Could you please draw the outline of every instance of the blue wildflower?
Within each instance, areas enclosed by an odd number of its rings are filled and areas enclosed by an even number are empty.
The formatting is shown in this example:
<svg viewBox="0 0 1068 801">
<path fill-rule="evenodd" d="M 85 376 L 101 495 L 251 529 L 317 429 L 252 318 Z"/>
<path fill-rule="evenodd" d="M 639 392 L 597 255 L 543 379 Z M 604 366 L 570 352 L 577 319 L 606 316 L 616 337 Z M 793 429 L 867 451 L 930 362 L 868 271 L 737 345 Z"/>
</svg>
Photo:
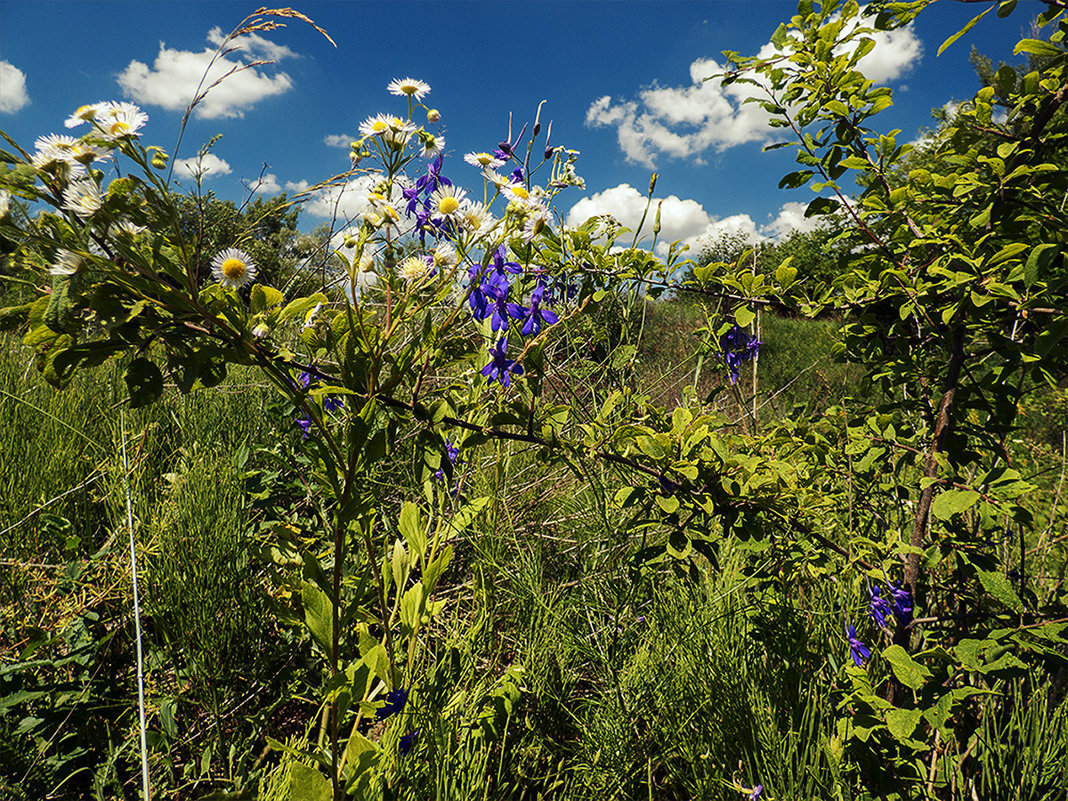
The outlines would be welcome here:
<svg viewBox="0 0 1068 801">
<path fill-rule="evenodd" d="M 376 711 L 376 720 L 380 721 L 385 720 L 395 714 L 399 714 L 404 708 L 408 699 L 409 691 L 403 688 L 399 688 L 387 692 L 385 705 Z"/>
<path fill-rule="evenodd" d="M 868 609 L 868 613 L 880 628 L 887 628 L 886 621 L 886 617 L 891 611 L 891 602 L 886 598 L 882 596 L 880 588 L 878 584 L 872 585 L 869 579 L 868 586 L 870 597 Z"/>
<path fill-rule="evenodd" d="M 302 439 L 306 440 L 308 437 L 310 432 L 311 420 L 305 416 L 296 420 L 296 425 L 302 430 Z"/>
<path fill-rule="evenodd" d="M 907 587 L 902 586 L 901 580 L 898 580 L 888 587 L 890 593 L 892 610 L 899 623 L 904 626 L 909 624 L 912 620 L 913 614 L 913 604 L 910 591 Z"/>
<path fill-rule="evenodd" d="M 452 443 L 451 440 L 446 439 L 446 455 L 451 465 L 455 465 L 459 457 L 459 448 Z M 440 468 L 435 471 L 435 478 L 439 481 L 444 481 L 444 471 Z"/>
<path fill-rule="evenodd" d="M 847 636 L 853 661 L 856 666 L 862 667 L 864 660 L 871 656 L 871 650 L 859 638 L 853 625 L 849 625 L 847 631 Z"/>
<path fill-rule="evenodd" d="M 524 320 L 521 331 L 524 336 L 536 336 L 540 333 L 542 324 L 552 325 L 558 322 L 558 316 L 551 310 L 541 308 L 545 292 L 545 285 L 539 285 L 532 291 L 530 308 L 525 310 L 524 316 L 520 318 Z"/>
<path fill-rule="evenodd" d="M 507 387 L 511 384 L 511 374 L 520 375 L 524 372 L 522 366 L 507 357 L 507 337 L 501 337 L 495 349 L 490 349 L 491 360 L 481 371 L 490 381 L 497 380 L 502 386 Z"/>
<path fill-rule="evenodd" d="M 398 750 L 401 757 L 405 757 L 410 753 L 421 730 L 421 728 L 412 729 L 409 725 L 407 732 L 401 736 L 398 747 Z"/>
<path fill-rule="evenodd" d="M 739 369 L 742 364 L 752 359 L 757 355 L 759 348 L 763 343 L 751 336 L 742 328 L 735 324 L 732 328 L 721 336 L 719 357 L 723 359 L 729 370 L 731 383 L 737 383 Z"/>
<path fill-rule="evenodd" d="M 749 801 L 755 801 L 759 798 L 763 791 L 763 787 L 762 784 L 757 784 L 752 790 L 749 796 Z"/>
</svg>

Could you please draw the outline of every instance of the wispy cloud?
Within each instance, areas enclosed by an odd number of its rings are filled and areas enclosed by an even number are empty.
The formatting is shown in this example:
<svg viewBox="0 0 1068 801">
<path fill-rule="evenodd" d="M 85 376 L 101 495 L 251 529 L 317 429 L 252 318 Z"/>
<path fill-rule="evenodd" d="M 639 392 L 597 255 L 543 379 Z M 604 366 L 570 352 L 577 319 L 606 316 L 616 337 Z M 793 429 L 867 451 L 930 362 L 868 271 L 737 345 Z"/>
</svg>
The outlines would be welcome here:
<svg viewBox="0 0 1068 801">
<path fill-rule="evenodd" d="M 331 134 L 324 137 L 324 143 L 328 146 L 348 149 L 351 143 L 359 137 L 352 136 L 345 134 Z"/>
<path fill-rule="evenodd" d="M 269 75 L 262 65 L 250 66 L 256 61 L 267 60 L 272 61 L 295 56 L 294 51 L 254 34 L 244 35 L 229 44 L 236 49 L 212 63 L 209 74 L 204 78 L 213 57 L 224 36 L 220 29 L 214 28 L 206 35 L 212 46 L 198 52 L 168 48 L 162 41 L 152 67 L 133 59 L 118 76 L 119 85 L 129 97 L 144 105 L 154 105 L 173 111 L 185 110 L 203 79 L 205 88 L 226 75 L 222 82 L 211 88 L 206 97 L 196 108 L 194 115 L 205 119 L 240 118 L 260 100 L 286 92 L 293 86 L 292 78 L 284 72 Z M 248 56 L 247 60 L 234 59 L 238 55 Z"/>
<path fill-rule="evenodd" d="M 690 84 L 663 87 L 655 83 L 639 91 L 636 98 L 614 98 L 608 94 L 595 100 L 587 110 L 586 124 L 591 127 L 615 127 L 619 145 L 627 160 L 652 168 L 660 157 L 688 159 L 700 164 L 708 151 L 720 152 L 743 143 L 770 141 L 775 131 L 768 126 L 769 115 L 755 102 L 744 102 L 751 98 L 764 98 L 759 87 L 736 82 L 723 87 L 721 79 L 704 80 L 724 71 L 723 65 L 711 58 L 701 58 L 690 63 Z M 859 69 L 877 84 L 899 80 L 922 56 L 922 44 L 910 26 L 897 30 L 870 34 L 876 45 L 858 64 Z M 760 58 L 772 57 L 777 51 L 769 41 L 758 52 Z"/>
<path fill-rule="evenodd" d="M 0 61 L 0 112 L 7 113 L 15 113 L 30 103 L 30 99 L 26 87 L 26 76 L 22 71 L 7 61 Z"/>
</svg>

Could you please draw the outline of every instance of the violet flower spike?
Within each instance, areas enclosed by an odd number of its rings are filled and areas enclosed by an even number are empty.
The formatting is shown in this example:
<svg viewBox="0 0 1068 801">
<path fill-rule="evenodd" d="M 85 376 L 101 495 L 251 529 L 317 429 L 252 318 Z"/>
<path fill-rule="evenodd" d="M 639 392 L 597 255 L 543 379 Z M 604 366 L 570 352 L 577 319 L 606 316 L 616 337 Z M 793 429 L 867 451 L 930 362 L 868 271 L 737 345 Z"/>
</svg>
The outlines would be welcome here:
<svg viewBox="0 0 1068 801">
<path fill-rule="evenodd" d="M 855 628 L 852 624 L 847 627 L 847 637 L 849 644 L 852 658 L 856 667 L 863 667 L 864 660 L 871 656 L 871 652 L 867 645 L 859 639 Z"/>
<path fill-rule="evenodd" d="M 509 387 L 511 380 L 511 375 L 522 376 L 523 370 L 521 365 L 507 357 L 507 337 L 502 337 L 498 342 L 495 349 L 490 349 L 491 360 L 481 371 L 482 375 L 487 377 L 490 382 L 496 380 L 504 387 Z"/>
</svg>

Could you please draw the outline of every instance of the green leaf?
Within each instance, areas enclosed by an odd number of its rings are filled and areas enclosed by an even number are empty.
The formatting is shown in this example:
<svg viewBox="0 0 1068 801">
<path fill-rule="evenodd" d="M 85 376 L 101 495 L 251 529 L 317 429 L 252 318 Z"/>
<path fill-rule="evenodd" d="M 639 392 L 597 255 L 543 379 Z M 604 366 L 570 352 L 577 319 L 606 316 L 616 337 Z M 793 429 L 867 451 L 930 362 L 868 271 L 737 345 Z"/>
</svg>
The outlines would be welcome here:
<svg viewBox="0 0 1068 801">
<path fill-rule="evenodd" d="M 659 495 L 655 497 L 657 505 L 666 513 L 671 514 L 677 511 L 679 507 L 679 500 L 674 496 L 661 496 Z"/>
<path fill-rule="evenodd" d="M 1029 38 L 1020 40 L 1015 47 L 1013 53 L 1015 55 L 1022 53 L 1026 53 L 1043 57 L 1056 57 L 1064 55 L 1064 51 L 1052 44 L 1042 40 Z"/>
<path fill-rule="evenodd" d="M 992 5 L 971 20 L 960 30 L 944 41 L 937 52 L 938 56 L 962 36 L 972 29 L 994 6 Z"/>
<path fill-rule="evenodd" d="M 839 204 L 836 200 L 825 197 L 817 197 L 810 202 L 806 208 L 804 216 L 806 218 L 834 213 L 838 210 Z"/>
<path fill-rule="evenodd" d="M 331 801 L 332 795 L 331 781 L 314 768 L 309 767 L 299 762 L 291 762 L 290 771 L 289 801 Z"/>
<path fill-rule="evenodd" d="M 1047 243 L 1035 246 L 1029 255 L 1024 268 L 1024 282 L 1027 287 L 1031 287 L 1038 279 L 1040 274 L 1045 274 L 1059 251 L 1060 245 Z"/>
<path fill-rule="evenodd" d="M 427 540 L 418 505 L 407 501 L 403 504 L 399 520 L 399 530 L 407 543 L 411 554 L 414 559 L 421 559 L 425 554 Z"/>
<path fill-rule="evenodd" d="M 124 377 L 130 399 L 130 408 L 140 408 L 153 402 L 161 396 L 163 391 L 163 377 L 159 368 L 150 360 L 139 356 L 131 362 L 127 369 Z"/>
<path fill-rule="evenodd" d="M 785 289 L 795 282 L 798 270 L 789 265 L 793 258 L 792 256 L 786 259 L 777 267 L 775 275 L 777 282 Z"/>
<path fill-rule="evenodd" d="M 754 312 L 747 306 L 742 306 L 735 310 L 734 315 L 735 320 L 738 325 L 743 328 L 748 326 L 752 323 L 756 316 Z"/>
<path fill-rule="evenodd" d="M 401 624 L 414 634 L 419 630 L 420 625 L 425 606 L 426 598 L 423 585 L 419 582 L 412 586 L 402 597 L 400 607 L 400 616 Z"/>
<path fill-rule="evenodd" d="M 899 741 L 910 739 L 923 713 L 921 709 L 893 709 L 886 713 L 886 723 L 891 735 Z"/>
<path fill-rule="evenodd" d="M 374 763 L 379 753 L 378 745 L 369 740 L 357 731 L 353 731 L 346 746 L 345 753 L 346 773 L 350 782 L 362 774 Z"/>
<path fill-rule="evenodd" d="M 333 647 L 332 626 L 332 605 L 326 594 L 314 583 L 305 580 L 302 586 L 302 602 L 306 624 L 313 637 L 325 653 L 329 656 Z"/>
<path fill-rule="evenodd" d="M 978 570 L 978 575 L 984 590 L 1004 605 L 1016 612 L 1020 613 L 1024 612 L 1024 606 L 1008 579 L 999 572 Z"/>
<path fill-rule="evenodd" d="M 262 313 L 273 307 L 280 305 L 284 299 L 282 293 L 275 288 L 258 284 L 254 284 L 250 292 L 250 312 L 253 314 Z"/>
<path fill-rule="evenodd" d="M 883 650 L 882 655 L 891 666 L 895 675 L 900 682 L 911 689 L 918 690 L 924 683 L 925 679 L 930 678 L 932 674 L 926 667 L 914 660 L 902 646 L 894 644 Z"/>
<path fill-rule="evenodd" d="M 940 520 L 948 520 L 954 515 L 964 511 L 974 505 L 981 498 L 980 493 L 970 490 L 951 489 L 944 491 L 937 496 L 931 506 L 931 513 Z"/>
</svg>

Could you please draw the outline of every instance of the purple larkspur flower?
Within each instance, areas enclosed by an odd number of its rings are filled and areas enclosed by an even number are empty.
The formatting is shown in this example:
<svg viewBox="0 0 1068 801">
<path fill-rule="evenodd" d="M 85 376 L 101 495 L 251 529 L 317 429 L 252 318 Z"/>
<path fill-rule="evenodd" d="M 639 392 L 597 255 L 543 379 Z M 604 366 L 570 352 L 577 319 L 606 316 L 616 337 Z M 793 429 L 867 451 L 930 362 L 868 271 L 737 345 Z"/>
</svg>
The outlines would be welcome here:
<svg viewBox="0 0 1068 801">
<path fill-rule="evenodd" d="M 898 621 L 902 626 L 907 625 L 912 621 L 913 613 L 913 604 L 910 591 L 907 587 L 903 587 L 900 579 L 888 587 L 891 598 L 891 607 L 894 614 Z"/>
<path fill-rule="evenodd" d="M 411 751 L 414 746 L 420 732 L 421 728 L 412 729 L 409 725 L 407 732 L 401 736 L 398 746 L 398 751 L 401 757 L 406 757 Z"/>
<path fill-rule="evenodd" d="M 308 417 L 297 418 L 295 422 L 302 432 L 302 439 L 307 439 L 310 432 L 311 421 Z"/>
<path fill-rule="evenodd" d="M 763 343 L 757 340 L 736 324 L 721 336 L 719 357 L 723 360 L 729 369 L 731 383 L 737 383 L 740 366 L 755 357 Z"/>
<path fill-rule="evenodd" d="M 380 721 L 385 720 L 395 714 L 399 714 L 404 708 L 408 699 L 409 691 L 403 688 L 398 688 L 387 692 L 386 698 L 386 704 L 376 711 L 376 720 Z"/>
<path fill-rule="evenodd" d="M 482 370 L 482 375 L 486 376 L 490 382 L 497 380 L 502 386 L 509 387 L 512 375 L 521 376 L 524 370 L 521 365 L 507 357 L 507 337 L 501 337 L 495 348 L 490 349 L 491 360 Z"/>
<path fill-rule="evenodd" d="M 451 465 L 455 465 L 459 457 L 460 450 L 457 446 L 453 444 L 451 440 L 446 439 L 446 455 Z M 445 478 L 443 469 L 439 469 L 435 471 L 435 476 L 437 480 L 444 481 Z"/>
<path fill-rule="evenodd" d="M 762 784 L 756 784 L 749 795 L 749 801 L 757 801 L 762 793 L 763 792 L 763 788 Z"/>
<path fill-rule="evenodd" d="M 886 621 L 887 615 L 891 613 L 892 609 L 890 600 L 882 596 L 880 588 L 878 584 L 873 585 L 869 579 L 868 583 L 869 597 L 868 613 L 880 628 L 887 628 Z"/>
<path fill-rule="evenodd" d="M 852 658 L 856 666 L 862 667 L 865 659 L 871 657 L 871 652 L 867 645 L 858 637 L 855 627 L 852 624 L 848 626 L 847 635 Z"/>
<path fill-rule="evenodd" d="M 557 314 L 549 309 L 541 307 L 545 293 L 545 285 L 538 285 L 531 294 L 531 304 L 529 309 L 524 310 L 524 316 L 520 318 L 524 321 L 520 332 L 526 336 L 536 336 L 540 333 L 542 324 L 551 325 L 557 323 L 559 319 Z"/>
</svg>

